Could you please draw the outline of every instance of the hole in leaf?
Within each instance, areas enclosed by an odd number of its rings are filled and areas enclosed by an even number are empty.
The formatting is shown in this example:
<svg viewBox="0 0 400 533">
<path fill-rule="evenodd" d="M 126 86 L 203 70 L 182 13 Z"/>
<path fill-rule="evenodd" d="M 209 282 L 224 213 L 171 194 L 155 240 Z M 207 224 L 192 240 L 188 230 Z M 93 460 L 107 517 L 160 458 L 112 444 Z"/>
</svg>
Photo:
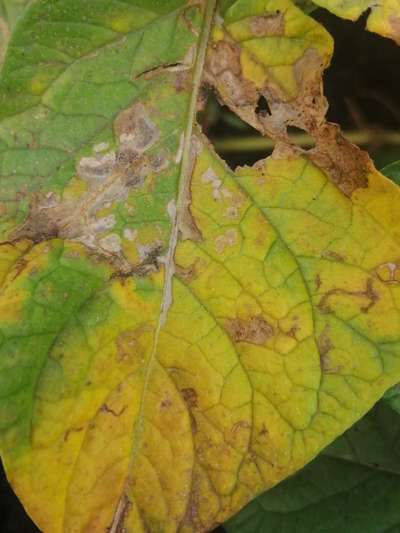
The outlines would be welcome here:
<svg viewBox="0 0 400 533">
<path fill-rule="evenodd" d="M 256 114 L 262 117 L 264 117 L 268 115 L 271 115 L 271 111 L 267 100 L 265 96 L 264 95 L 260 95 L 255 112 L 256 112 Z"/>
<path fill-rule="evenodd" d="M 221 105 L 214 93 L 209 90 L 207 103 L 205 109 L 199 115 L 198 119 L 202 127 L 203 132 L 209 137 L 218 155 L 233 169 L 238 166 L 251 165 L 272 153 L 274 145 L 272 140 L 261 136 L 257 131 L 242 120 L 226 106 Z M 262 108 L 266 105 L 269 108 L 265 98 L 265 104 L 262 100 L 260 104 Z"/>
<path fill-rule="evenodd" d="M 369 11 L 364 12 L 358 21 L 354 22 L 341 19 L 323 9 L 317 9 L 310 14 L 329 31 L 335 41 L 335 52 L 330 66 L 325 73 L 325 93 L 329 101 L 328 120 L 340 124 L 349 140 L 368 150 L 377 167 L 381 168 L 393 161 L 400 159 L 400 145 L 397 134 L 400 124 L 400 107 L 399 103 L 400 85 L 400 70 L 392 67 L 399 62 L 400 50 L 394 41 L 365 30 L 366 21 Z"/>
<path fill-rule="evenodd" d="M 398 140 L 398 131 L 400 124 L 400 106 L 398 102 L 400 91 L 400 70 L 392 69 L 399 59 L 399 49 L 395 42 L 364 30 L 367 12 L 356 23 L 338 18 L 325 10 L 317 9 L 310 15 L 325 26 L 335 40 L 335 51 L 332 62 L 324 77 L 325 92 L 329 102 L 328 120 L 340 124 L 348 139 L 369 150 L 378 168 L 382 167 L 400 158 L 400 144 Z M 214 94 L 210 92 L 208 105 L 201 117 L 204 131 L 211 139 L 219 155 L 233 168 L 239 165 L 251 165 L 270 154 L 273 148 L 273 142 L 269 139 L 263 138 L 250 127 L 245 124 L 226 107 L 220 105 Z M 300 130 L 290 127 L 289 132 L 290 136 L 294 135 L 293 142 L 301 144 L 303 140 L 307 144 L 301 146 L 306 149 L 313 146 L 313 142 Z M 268 112 L 267 102 L 260 98 L 256 112 Z"/>
<path fill-rule="evenodd" d="M 315 146 L 315 142 L 313 138 L 306 132 L 302 129 L 295 126 L 287 126 L 287 132 L 289 137 L 292 143 L 297 145 L 305 149 L 311 148 Z"/>
</svg>

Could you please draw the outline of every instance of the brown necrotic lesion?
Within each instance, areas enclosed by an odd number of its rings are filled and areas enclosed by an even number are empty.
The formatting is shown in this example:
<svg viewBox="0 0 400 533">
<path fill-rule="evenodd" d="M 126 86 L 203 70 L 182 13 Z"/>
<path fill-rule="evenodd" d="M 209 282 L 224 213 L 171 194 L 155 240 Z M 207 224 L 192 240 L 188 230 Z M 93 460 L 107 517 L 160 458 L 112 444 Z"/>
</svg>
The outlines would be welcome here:
<svg viewBox="0 0 400 533">
<path fill-rule="evenodd" d="M 108 257 L 112 256 L 119 264 L 121 272 L 131 272 L 132 266 L 122 255 L 122 239 L 117 232 L 110 233 L 116 223 L 115 215 L 99 216 L 100 211 L 116 203 L 126 201 L 131 190 L 142 188 L 148 176 L 162 172 L 170 163 L 167 152 L 163 150 L 150 154 L 149 150 L 159 141 L 160 131 L 151 119 L 142 103 L 138 102 L 119 114 L 114 123 L 114 132 L 118 147 L 114 150 L 108 150 L 109 146 L 105 144 L 95 146 L 91 156 L 82 157 L 76 164 L 76 178 L 85 183 L 85 190 L 79 197 L 65 198 L 55 193 L 38 194 L 33 199 L 30 206 L 30 214 L 23 224 L 12 233 L 12 240 L 28 239 L 37 242 L 55 238 L 71 240 L 81 243 L 92 251 Z M 141 259 L 141 263 L 138 267 L 141 273 L 158 263 L 154 255 L 162 253 L 158 242 Z"/>
</svg>

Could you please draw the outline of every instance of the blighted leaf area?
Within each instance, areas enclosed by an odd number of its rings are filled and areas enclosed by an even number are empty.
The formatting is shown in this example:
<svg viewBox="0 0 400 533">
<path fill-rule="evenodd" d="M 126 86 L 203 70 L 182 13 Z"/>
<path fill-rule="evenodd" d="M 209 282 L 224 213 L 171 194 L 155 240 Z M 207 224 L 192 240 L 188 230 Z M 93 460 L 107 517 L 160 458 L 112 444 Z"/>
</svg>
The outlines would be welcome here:
<svg viewBox="0 0 400 533">
<path fill-rule="evenodd" d="M 322 87 L 322 76 L 330 61 L 333 45 L 331 37 L 321 26 L 290 2 L 269 3 L 267 13 L 263 4 L 259 2 L 256 8 L 247 6 L 242 2 L 237 2 L 227 11 L 224 19 L 214 27 L 205 72 L 206 81 L 215 88 L 222 103 L 228 106 L 244 120 L 262 133 L 276 140 L 275 156 L 281 153 L 283 158 L 299 155 L 306 152 L 290 143 L 288 128 L 293 126 L 309 133 L 315 141 L 315 148 L 309 151 L 308 156 L 319 166 L 325 170 L 346 195 L 367 184 L 367 174 L 373 170 L 372 163 L 367 155 L 345 139 L 336 125 L 327 122 L 325 118 L 328 106 Z"/>
<path fill-rule="evenodd" d="M 205 532 L 228 519 L 252 498 L 294 473 L 361 417 L 400 377 L 400 196 L 398 187 L 377 172 L 367 154 L 348 142 L 335 124 L 328 124 L 321 77 L 332 56 L 333 40 L 323 28 L 289 0 L 168 1 L 82 2 L 40 0 L 26 13 L 13 36 L 3 72 L 0 98 L 6 105 L 0 112 L 1 277 L 0 312 L 0 422 L 1 450 L 8 477 L 27 510 L 42 530 L 51 533 L 106 532 Z M 222 103 L 277 144 L 272 156 L 252 166 L 232 170 L 219 158 L 195 121 L 207 85 L 215 90 Z M 288 127 L 305 129 L 316 141 L 308 152 L 290 142 Z M 31 46 L 24 40 L 28 25 L 36 40 Z"/>
<path fill-rule="evenodd" d="M 114 121 L 114 132 L 118 147 L 112 151 L 107 143 L 101 143 L 93 147 L 93 156 L 83 157 L 77 162 L 76 179 L 82 183 L 83 193 L 77 197 L 63 198 L 63 194 L 48 193 L 36 196 L 30 207 L 30 214 L 21 227 L 9 236 L 13 240 L 24 238 L 37 242 L 58 238 L 82 243 L 90 250 L 109 258 L 123 274 L 133 273 L 132 267 L 122 254 L 123 238 L 129 242 L 135 241 L 135 231 L 125 227 L 122 237 L 118 232 L 111 232 L 118 225 L 115 213 L 106 214 L 114 204 L 119 204 L 128 199 L 130 191 L 143 189 L 146 178 L 154 178 L 159 174 L 168 170 L 170 163 L 166 150 L 160 149 L 148 156 L 147 151 L 159 140 L 160 132 L 148 116 L 142 102 L 137 102 L 131 107 L 121 112 Z M 134 273 L 145 273 L 148 268 L 158 269 L 158 256 L 163 247 L 162 242 L 157 240 L 153 245 L 143 245 L 139 250 L 139 260 Z"/>
</svg>

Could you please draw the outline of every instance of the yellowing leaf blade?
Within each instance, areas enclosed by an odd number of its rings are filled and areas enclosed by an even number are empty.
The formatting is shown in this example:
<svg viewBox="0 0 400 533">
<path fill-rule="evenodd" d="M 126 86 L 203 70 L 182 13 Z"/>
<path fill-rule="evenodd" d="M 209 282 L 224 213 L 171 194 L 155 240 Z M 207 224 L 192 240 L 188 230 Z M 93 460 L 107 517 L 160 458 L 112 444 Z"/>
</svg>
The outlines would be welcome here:
<svg viewBox="0 0 400 533">
<path fill-rule="evenodd" d="M 2 335 L 0 376 L 5 385 L 0 403 L 1 449 L 9 480 L 39 527 L 51 533 L 112 531 L 203 532 L 226 520 L 259 493 L 291 475 L 364 414 L 399 377 L 400 271 L 398 188 L 376 172 L 368 156 L 344 139 L 336 126 L 325 122 L 326 104 L 320 84 L 323 69 L 329 64 L 332 46 L 328 33 L 289 2 L 224 2 L 224 18 L 214 16 L 215 2 L 104 2 L 63 2 L 38 1 L 21 23 L 13 42 L 23 39 L 31 20 L 36 33 L 42 19 L 46 31 L 27 52 L 25 75 L 13 81 L 13 70 L 19 63 L 17 45 L 11 46 L 4 68 L 1 97 L 5 104 L 0 125 L 2 217 L 0 323 Z M 223 101 L 254 126 L 277 139 L 272 157 L 234 172 L 225 166 L 194 123 L 203 81 L 213 84 Z M 317 146 L 308 153 L 290 144 L 287 129 L 291 124 L 303 128 L 315 138 Z M 48 65 L 44 45 L 55 48 L 53 26 L 63 10 L 68 22 Z M 256 111 L 259 97 L 267 98 L 272 112 L 260 116 Z M 275 64 L 267 43 L 281 51 L 282 66 Z"/>
<path fill-rule="evenodd" d="M 384 0 L 378 4 L 367 0 L 347 0 L 343 1 L 331 0 L 313 0 L 316 5 L 323 7 L 327 9 L 336 15 L 342 18 L 355 21 L 364 13 L 371 9 L 367 19 L 366 28 L 371 31 L 393 40 L 400 45 L 400 4 L 398 0 Z"/>
</svg>

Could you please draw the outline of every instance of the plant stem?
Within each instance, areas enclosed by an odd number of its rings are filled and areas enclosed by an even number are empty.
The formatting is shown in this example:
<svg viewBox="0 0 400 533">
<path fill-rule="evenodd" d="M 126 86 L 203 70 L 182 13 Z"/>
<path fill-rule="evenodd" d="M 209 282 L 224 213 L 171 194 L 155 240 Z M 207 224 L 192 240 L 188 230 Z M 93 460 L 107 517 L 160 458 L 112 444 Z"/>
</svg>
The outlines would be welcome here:
<svg viewBox="0 0 400 533">
<path fill-rule="evenodd" d="M 214 145 L 217 151 L 226 153 L 231 152 L 255 152 L 259 151 L 272 150 L 275 144 L 273 140 L 267 137 L 253 136 L 247 136 L 229 137 L 221 139 L 213 139 Z M 400 131 L 392 130 L 375 131 L 371 130 L 366 130 L 362 131 L 353 131 L 343 132 L 345 137 L 351 142 L 358 145 L 367 145 L 374 142 L 380 145 L 400 145 Z M 310 147 L 314 145 L 313 137 L 305 134 L 294 134 L 290 135 L 292 142 L 302 147 Z"/>
</svg>

